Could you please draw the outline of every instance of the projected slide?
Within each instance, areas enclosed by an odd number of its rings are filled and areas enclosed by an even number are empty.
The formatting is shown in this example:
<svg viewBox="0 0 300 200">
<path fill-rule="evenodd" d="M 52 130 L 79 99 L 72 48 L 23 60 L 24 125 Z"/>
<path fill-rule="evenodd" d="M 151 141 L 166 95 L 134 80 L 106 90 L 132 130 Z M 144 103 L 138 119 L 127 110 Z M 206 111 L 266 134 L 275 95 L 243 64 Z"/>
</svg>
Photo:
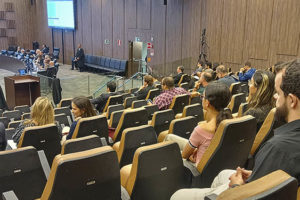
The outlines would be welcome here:
<svg viewBox="0 0 300 200">
<path fill-rule="evenodd" d="M 51 27 L 56 28 L 73 29 L 75 28 L 74 17 L 74 9 L 73 0 L 47 0 L 47 6 L 48 22 L 48 26 Z"/>
</svg>

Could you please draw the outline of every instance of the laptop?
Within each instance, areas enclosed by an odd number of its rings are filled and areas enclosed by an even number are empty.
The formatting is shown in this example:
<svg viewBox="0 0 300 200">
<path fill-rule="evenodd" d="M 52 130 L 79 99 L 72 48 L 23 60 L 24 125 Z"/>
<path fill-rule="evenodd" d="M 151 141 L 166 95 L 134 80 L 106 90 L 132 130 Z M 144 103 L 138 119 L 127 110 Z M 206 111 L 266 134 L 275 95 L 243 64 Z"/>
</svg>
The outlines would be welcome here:
<svg viewBox="0 0 300 200">
<path fill-rule="evenodd" d="M 20 76 L 21 75 L 22 77 L 22 75 L 26 75 L 26 70 L 24 69 L 19 69 L 18 71 Z"/>
</svg>

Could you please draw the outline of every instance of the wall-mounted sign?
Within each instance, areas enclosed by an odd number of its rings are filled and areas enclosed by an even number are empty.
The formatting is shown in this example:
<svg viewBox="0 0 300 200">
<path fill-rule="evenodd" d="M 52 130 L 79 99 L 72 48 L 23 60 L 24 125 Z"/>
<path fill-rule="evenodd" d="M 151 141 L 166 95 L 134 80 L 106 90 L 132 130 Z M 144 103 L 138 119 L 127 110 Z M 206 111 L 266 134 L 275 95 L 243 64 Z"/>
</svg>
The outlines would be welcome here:
<svg viewBox="0 0 300 200">
<path fill-rule="evenodd" d="M 117 45 L 120 46 L 121 46 L 121 40 L 117 40 Z"/>
<path fill-rule="evenodd" d="M 141 40 L 140 37 L 135 37 L 135 41 L 138 42 L 142 41 Z"/>
<path fill-rule="evenodd" d="M 153 49 L 153 44 L 149 42 L 147 44 L 147 48 L 149 49 Z"/>
<path fill-rule="evenodd" d="M 150 49 L 150 56 L 152 56 L 153 58 L 154 54 L 154 49 Z"/>
<path fill-rule="evenodd" d="M 104 42 L 107 46 L 108 45 L 110 44 L 110 40 L 106 39 L 105 38 Z"/>
</svg>

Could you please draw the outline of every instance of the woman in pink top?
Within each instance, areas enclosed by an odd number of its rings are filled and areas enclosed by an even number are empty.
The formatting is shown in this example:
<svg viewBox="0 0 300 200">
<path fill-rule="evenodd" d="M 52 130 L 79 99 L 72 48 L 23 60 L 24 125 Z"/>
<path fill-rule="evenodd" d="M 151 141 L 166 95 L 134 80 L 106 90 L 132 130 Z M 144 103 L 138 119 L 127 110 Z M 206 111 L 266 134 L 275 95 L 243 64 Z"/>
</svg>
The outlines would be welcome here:
<svg viewBox="0 0 300 200">
<path fill-rule="evenodd" d="M 229 103 L 231 98 L 231 94 L 229 89 L 224 83 L 216 82 L 211 82 L 206 88 L 204 92 L 204 96 L 202 102 L 203 109 L 206 110 L 206 121 L 200 124 L 195 128 L 190 137 L 188 142 L 185 146 L 182 152 L 182 157 L 191 161 L 197 164 L 199 163 L 203 155 L 210 144 L 211 141 L 218 126 L 222 120 L 232 118 L 231 112 L 229 109 L 225 109 Z"/>
</svg>

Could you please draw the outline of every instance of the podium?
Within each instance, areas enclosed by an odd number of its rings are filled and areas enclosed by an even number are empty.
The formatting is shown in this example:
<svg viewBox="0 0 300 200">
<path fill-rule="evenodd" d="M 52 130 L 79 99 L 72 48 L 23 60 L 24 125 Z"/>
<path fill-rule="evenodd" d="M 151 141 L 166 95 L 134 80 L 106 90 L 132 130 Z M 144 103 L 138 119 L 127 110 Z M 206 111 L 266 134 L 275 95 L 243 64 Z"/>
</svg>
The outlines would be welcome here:
<svg viewBox="0 0 300 200">
<path fill-rule="evenodd" d="M 16 106 L 23 105 L 27 105 L 31 106 L 37 98 L 41 95 L 40 90 L 40 78 L 38 77 L 33 76 L 29 75 L 24 75 L 26 76 L 16 76 L 4 77 L 6 94 L 6 99 L 8 106 L 9 109 L 13 109 Z"/>
</svg>

